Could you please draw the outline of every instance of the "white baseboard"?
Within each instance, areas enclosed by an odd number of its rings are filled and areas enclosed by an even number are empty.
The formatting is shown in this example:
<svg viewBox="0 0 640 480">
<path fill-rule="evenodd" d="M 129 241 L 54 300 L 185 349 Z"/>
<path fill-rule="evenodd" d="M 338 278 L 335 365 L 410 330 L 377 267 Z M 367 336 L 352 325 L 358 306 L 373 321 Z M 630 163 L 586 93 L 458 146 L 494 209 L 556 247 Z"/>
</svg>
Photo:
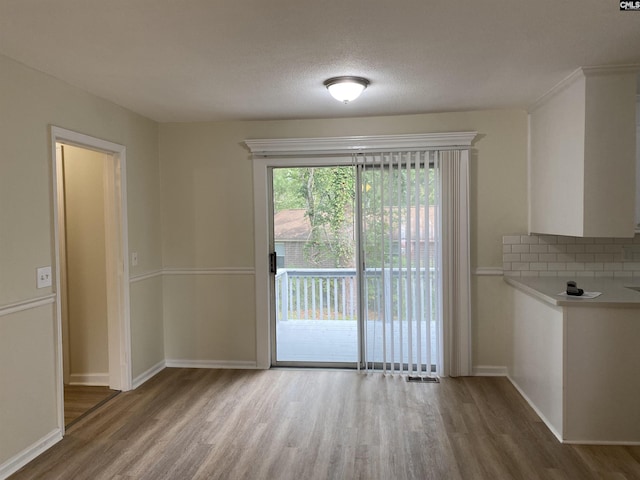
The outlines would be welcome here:
<svg viewBox="0 0 640 480">
<path fill-rule="evenodd" d="M 507 376 L 508 379 L 520 394 L 527 402 L 530 406 L 558 440 L 562 443 L 566 443 L 562 436 L 545 416 L 535 405 L 529 398 L 515 381 L 508 374 Z"/>
<path fill-rule="evenodd" d="M 165 368 L 166 364 L 165 360 L 162 360 L 132 380 L 132 390 L 137 388 L 150 379 Z"/>
<path fill-rule="evenodd" d="M 618 446 L 640 446 L 640 441 L 605 441 L 583 440 L 564 440 L 563 442 L 564 444 L 583 445 L 595 445 Z"/>
<path fill-rule="evenodd" d="M 256 369 L 258 364 L 254 361 L 233 361 L 211 360 L 201 360 L 179 359 L 166 359 L 166 367 L 183 368 L 199 368 L 222 369 Z"/>
<path fill-rule="evenodd" d="M 109 386 L 109 372 L 105 373 L 99 373 L 77 374 L 70 374 L 69 381 L 69 385 L 99 386 Z"/>
<path fill-rule="evenodd" d="M 508 374 L 507 367 L 503 366 L 479 365 L 473 367 L 473 376 L 507 376 Z"/>
<path fill-rule="evenodd" d="M 0 465 L 0 480 L 5 479 L 50 448 L 62 439 L 62 433 L 60 429 L 55 429 L 34 443 Z"/>
</svg>

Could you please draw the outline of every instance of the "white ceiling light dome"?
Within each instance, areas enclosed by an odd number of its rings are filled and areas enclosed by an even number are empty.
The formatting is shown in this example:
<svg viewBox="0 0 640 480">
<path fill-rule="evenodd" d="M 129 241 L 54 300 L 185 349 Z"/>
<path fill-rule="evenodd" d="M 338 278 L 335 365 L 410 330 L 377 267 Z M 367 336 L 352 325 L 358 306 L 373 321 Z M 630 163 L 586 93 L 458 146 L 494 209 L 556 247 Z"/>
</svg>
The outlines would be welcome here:
<svg viewBox="0 0 640 480">
<path fill-rule="evenodd" d="M 363 77 L 349 76 L 332 77 L 324 82 L 324 86 L 328 89 L 330 94 L 337 100 L 346 104 L 354 100 L 360 96 L 362 92 L 366 89 L 370 82 Z"/>
</svg>

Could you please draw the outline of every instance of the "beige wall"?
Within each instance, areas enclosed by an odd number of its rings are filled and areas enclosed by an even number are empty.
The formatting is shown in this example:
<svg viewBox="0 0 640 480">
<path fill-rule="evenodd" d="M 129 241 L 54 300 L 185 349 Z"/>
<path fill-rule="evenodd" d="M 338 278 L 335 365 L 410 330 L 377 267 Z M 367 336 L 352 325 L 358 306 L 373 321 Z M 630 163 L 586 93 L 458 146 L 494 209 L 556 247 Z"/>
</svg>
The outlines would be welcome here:
<svg viewBox="0 0 640 480">
<path fill-rule="evenodd" d="M 36 289 L 35 268 L 54 264 L 52 211 L 52 177 L 50 125 L 55 125 L 127 146 L 127 178 L 129 247 L 140 254 L 140 265 L 131 269 L 133 275 L 161 268 L 158 149 L 158 128 L 156 123 L 4 57 L 0 56 L 0 141 L 2 147 L 0 165 L 0 307 L 29 300 L 52 293 L 52 288 Z M 36 309 L 0 316 L 0 380 L 2 387 L 0 398 L 0 465 L 56 428 L 54 332 L 54 308 L 41 307 Z M 138 295 L 138 288 L 131 291 L 132 351 L 136 357 L 133 372 L 134 377 L 163 359 L 162 318 L 148 313 L 158 310 L 162 300 L 162 283 L 151 279 L 139 283 L 152 282 L 143 295 Z M 138 352 L 149 353 L 143 359 Z M 137 317 L 143 311 L 144 318 Z"/>
<path fill-rule="evenodd" d="M 72 377 L 79 375 L 103 374 L 108 385 L 109 360 L 108 355 L 107 300 L 104 192 L 103 178 L 105 155 L 94 151 L 71 146 L 63 146 L 64 195 L 65 201 L 64 209 L 66 237 L 67 301 L 69 345 L 69 371 Z"/>
<path fill-rule="evenodd" d="M 56 429 L 57 412 L 54 375 L 55 366 L 53 337 L 54 327 L 52 320 L 54 312 L 53 304 L 0 317 L 0 465 L 21 450 L 37 441 L 42 437 Z"/>
<path fill-rule="evenodd" d="M 309 137 L 415 133 L 477 130 L 479 134 L 472 151 L 471 186 L 472 221 L 472 261 L 474 267 L 500 267 L 502 263 L 501 235 L 508 232 L 527 230 L 527 117 L 525 111 L 469 112 L 347 119 L 166 124 L 160 125 L 160 150 L 162 197 L 163 259 L 167 267 L 209 269 L 222 267 L 232 269 L 254 266 L 252 161 L 243 141 L 249 138 Z M 165 347 L 168 358 L 255 361 L 255 315 L 251 310 L 254 292 L 250 277 L 242 281 L 223 275 L 214 281 L 201 274 L 164 277 Z M 505 313 L 501 303 L 506 289 L 500 277 L 474 276 L 474 364 L 505 366 L 506 362 Z M 225 284 L 226 290 L 208 290 L 218 301 L 212 302 L 205 287 L 214 288 L 217 281 Z M 193 285 L 202 295 L 193 294 Z"/>
</svg>

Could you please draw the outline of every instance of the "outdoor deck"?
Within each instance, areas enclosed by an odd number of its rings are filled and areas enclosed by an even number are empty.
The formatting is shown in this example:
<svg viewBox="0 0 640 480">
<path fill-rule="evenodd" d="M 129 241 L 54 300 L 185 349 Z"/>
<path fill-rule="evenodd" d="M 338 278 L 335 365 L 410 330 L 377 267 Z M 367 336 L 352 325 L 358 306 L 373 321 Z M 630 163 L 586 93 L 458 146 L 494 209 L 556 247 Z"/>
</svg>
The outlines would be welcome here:
<svg viewBox="0 0 640 480">
<path fill-rule="evenodd" d="M 358 347 L 357 322 L 352 320 L 297 320 L 292 319 L 285 321 L 277 322 L 277 360 L 287 362 L 356 362 L 358 358 Z M 381 322 L 370 322 L 368 330 L 368 360 L 381 361 L 383 346 L 383 331 Z M 402 330 L 402 345 L 403 361 L 408 362 L 408 324 L 403 321 Z M 435 324 L 432 324 L 431 347 L 431 363 L 435 364 L 437 359 Z M 398 359 L 400 344 L 398 333 L 401 329 L 400 322 L 395 321 L 393 325 L 395 335 L 394 352 Z M 391 346 L 391 328 L 389 323 L 386 328 L 387 344 L 387 355 L 389 355 Z M 416 321 L 412 323 L 412 333 L 415 359 L 415 340 L 418 326 Z M 427 330 L 427 322 L 419 322 L 423 338 Z M 426 351 L 422 350 L 423 363 L 426 363 Z"/>
</svg>

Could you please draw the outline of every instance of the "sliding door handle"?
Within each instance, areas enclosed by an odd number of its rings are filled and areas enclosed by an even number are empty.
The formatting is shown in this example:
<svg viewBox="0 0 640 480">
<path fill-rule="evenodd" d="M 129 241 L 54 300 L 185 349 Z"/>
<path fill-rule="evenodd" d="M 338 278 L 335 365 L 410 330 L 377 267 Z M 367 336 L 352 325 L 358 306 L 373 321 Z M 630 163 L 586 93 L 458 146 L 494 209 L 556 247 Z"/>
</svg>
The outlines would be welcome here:
<svg viewBox="0 0 640 480">
<path fill-rule="evenodd" d="M 269 265 L 270 273 L 277 274 L 277 252 L 273 252 L 269 254 Z"/>
</svg>

